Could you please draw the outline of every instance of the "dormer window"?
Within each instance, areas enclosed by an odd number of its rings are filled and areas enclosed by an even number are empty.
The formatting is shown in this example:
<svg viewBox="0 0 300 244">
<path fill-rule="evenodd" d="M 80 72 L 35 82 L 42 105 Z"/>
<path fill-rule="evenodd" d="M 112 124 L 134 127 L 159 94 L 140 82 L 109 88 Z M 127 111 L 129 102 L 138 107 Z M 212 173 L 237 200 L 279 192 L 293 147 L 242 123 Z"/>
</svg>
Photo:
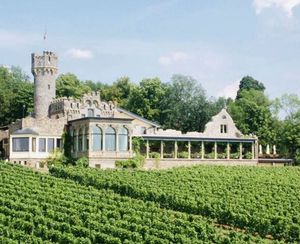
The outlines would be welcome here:
<svg viewBox="0 0 300 244">
<path fill-rule="evenodd" d="M 220 133 L 223 133 L 221 134 L 226 133 L 227 133 L 227 125 L 225 124 L 221 124 L 220 127 Z"/>
</svg>

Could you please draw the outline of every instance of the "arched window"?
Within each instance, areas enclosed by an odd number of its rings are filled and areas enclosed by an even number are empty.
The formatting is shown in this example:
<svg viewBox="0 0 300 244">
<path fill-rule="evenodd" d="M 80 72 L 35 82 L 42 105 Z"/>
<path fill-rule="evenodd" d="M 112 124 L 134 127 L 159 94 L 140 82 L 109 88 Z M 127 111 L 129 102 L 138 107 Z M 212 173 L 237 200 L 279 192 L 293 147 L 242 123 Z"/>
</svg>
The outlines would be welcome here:
<svg viewBox="0 0 300 244">
<path fill-rule="evenodd" d="M 115 151 L 116 149 L 116 134 L 115 130 L 111 127 L 108 127 L 105 132 L 105 146 L 107 151 Z"/>
<path fill-rule="evenodd" d="M 128 130 L 124 127 L 122 127 L 119 131 L 118 136 L 119 134 L 119 150 L 122 151 L 127 151 L 128 149 Z"/>
<path fill-rule="evenodd" d="M 72 142 L 72 146 L 73 152 L 77 151 L 76 145 L 77 143 L 77 137 L 76 139 L 77 135 L 75 127 L 72 131 L 71 129 Z"/>
<path fill-rule="evenodd" d="M 93 142 L 92 149 L 94 151 L 98 151 L 102 150 L 102 132 L 101 128 L 97 127 L 99 126 L 94 126 L 92 129 L 92 144 Z"/>
<path fill-rule="evenodd" d="M 84 151 L 88 151 L 89 149 L 89 132 L 88 128 L 85 129 L 84 142 Z"/>
<path fill-rule="evenodd" d="M 83 151 L 83 142 L 82 144 L 83 140 L 82 138 L 83 138 L 84 131 L 83 130 L 85 129 L 81 128 L 79 131 L 78 140 L 78 151 Z"/>
</svg>

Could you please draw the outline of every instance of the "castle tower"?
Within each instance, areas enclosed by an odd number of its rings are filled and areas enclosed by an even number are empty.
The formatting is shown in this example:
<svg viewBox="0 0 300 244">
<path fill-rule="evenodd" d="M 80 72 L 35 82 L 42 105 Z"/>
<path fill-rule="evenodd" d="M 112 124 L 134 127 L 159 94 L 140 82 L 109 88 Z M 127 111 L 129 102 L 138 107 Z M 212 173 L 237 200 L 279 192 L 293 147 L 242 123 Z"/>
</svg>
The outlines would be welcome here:
<svg viewBox="0 0 300 244">
<path fill-rule="evenodd" d="M 42 56 L 34 53 L 32 53 L 32 73 L 34 77 L 34 112 L 35 118 L 42 118 L 48 116 L 49 106 L 52 100 L 52 99 L 56 97 L 56 85 L 55 83 L 58 70 L 57 69 L 57 62 L 58 58 L 55 53 L 46 51 L 44 51 Z"/>
</svg>

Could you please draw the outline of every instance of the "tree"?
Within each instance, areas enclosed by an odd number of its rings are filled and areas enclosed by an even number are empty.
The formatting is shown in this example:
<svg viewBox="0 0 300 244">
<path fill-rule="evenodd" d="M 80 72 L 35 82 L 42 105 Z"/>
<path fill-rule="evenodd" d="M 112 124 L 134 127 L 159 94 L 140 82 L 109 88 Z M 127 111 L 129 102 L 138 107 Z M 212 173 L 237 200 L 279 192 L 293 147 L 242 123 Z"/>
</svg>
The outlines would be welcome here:
<svg viewBox="0 0 300 244">
<path fill-rule="evenodd" d="M 56 83 L 56 96 L 59 97 L 73 97 L 78 98 L 82 96 L 83 94 L 91 92 L 93 90 L 87 85 L 83 83 L 85 82 L 80 81 L 74 74 L 68 73 L 66 74 L 62 74 L 57 78 Z"/>
<path fill-rule="evenodd" d="M 112 86 L 108 87 L 105 89 L 103 89 L 103 97 L 108 101 L 112 101 L 116 103 L 121 107 L 122 107 L 126 108 L 130 94 L 135 85 L 131 83 L 129 78 L 127 77 L 122 77 L 115 81 Z"/>
<path fill-rule="evenodd" d="M 265 88 L 265 86 L 260 82 L 256 80 L 250 76 L 244 76 L 240 82 L 239 86 L 239 90 L 238 90 L 236 99 L 240 99 L 241 97 L 241 92 L 245 91 L 246 90 L 250 90 L 254 89 L 255 90 L 264 92 Z"/>
<path fill-rule="evenodd" d="M 236 100 L 229 105 L 229 111 L 233 118 L 237 126 L 243 134 L 253 134 L 257 135 L 260 140 L 260 143 L 264 145 L 268 144 L 272 144 L 276 143 L 277 139 L 277 135 L 275 125 L 277 125 L 276 120 L 272 115 L 270 108 L 271 103 L 262 90 L 248 89 L 250 90 L 243 90 L 240 94 L 240 98 Z"/>
<path fill-rule="evenodd" d="M 300 100 L 297 94 L 284 94 L 278 99 L 279 101 L 279 108 L 284 112 L 286 119 L 292 119 L 294 115 L 296 115 L 300 109 Z"/>
<path fill-rule="evenodd" d="M 161 109 L 160 108 L 161 102 L 164 97 L 166 93 L 166 88 L 164 84 L 157 78 L 151 79 L 145 79 L 140 82 L 139 86 L 133 86 L 131 90 L 129 95 L 127 104 L 125 108 L 132 112 L 137 114 L 150 120 L 159 121 Z"/>
<path fill-rule="evenodd" d="M 9 69 L 0 66 L 0 125 L 6 125 L 14 121 L 19 118 L 21 118 L 26 115 L 33 110 L 33 84 L 29 80 L 28 76 L 18 67 L 13 67 Z"/>
<path fill-rule="evenodd" d="M 207 100 L 205 91 L 199 83 L 193 78 L 189 76 L 179 75 L 180 74 L 172 76 L 170 85 L 168 84 L 167 92 L 162 102 L 162 112 L 161 121 L 165 128 L 170 128 L 180 130 L 184 132 L 191 131 L 201 131 L 204 129 L 204 125 L 208 122 L 210 113 L 210 105 Z"/>
<path fill-rule="evenodd" d="M 282 129 L 280 135 L 280 144 L 285 156 L 293 158 L 296 164 L 299 165 L 300 163 L 300 108 L 298 111 L 293 114 L 293 116 L 286 118 L 284 122 L 283 121 Z"/>
</svg>

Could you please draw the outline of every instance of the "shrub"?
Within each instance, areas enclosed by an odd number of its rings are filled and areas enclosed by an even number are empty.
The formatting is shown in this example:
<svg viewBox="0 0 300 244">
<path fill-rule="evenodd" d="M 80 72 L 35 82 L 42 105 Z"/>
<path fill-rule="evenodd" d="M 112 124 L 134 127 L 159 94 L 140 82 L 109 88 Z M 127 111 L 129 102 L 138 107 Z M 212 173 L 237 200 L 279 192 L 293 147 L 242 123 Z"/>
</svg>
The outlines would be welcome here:
<svg viewBox="0 0 300 244">
<path fill-rule="evenodd" d="M 245 159 L 252 159 L 252 153 L 250 152 L 246 152 L 244 156 Z"/>
<path fill-rule="evenodd" d="M 205 154 L 205 158 L 210 159 L 214 159 L 215 158 L 215 154 L 216 153 L 213 152 Z"/>
<path fill-rule="evenodd" d="M 89 166 L 89 161 L 87 157 L 83 157 L 79 158 L 78 160 L 76 160 L 75 164 L 77 167 L 81 167 L 86 168 Z"/>
<path fill-rule="evenodd" d="M 149 155 L 150 159 L 151 158 L 159 159 L 160 157 L 160 153 L 156 152 L 150 152 Z"/>
<path fill-rule="evenodd" d="M 66 165 L 68 162 L 67 158 L 62 152 L 60 149 L 55 149 L 50 155 L 50 156 L 39 166 L 44 167 L 44 165 L 50 165 L 59 166 Z"/>
<path fill-rule="evenodd" d="M 177 157 L 180 158 L 188 158 L 189 154 L 188 152 L 184 151 L 180 152 L 179 152 Z"/>
<path fill-rule="evenodd" d="M 134 157 L 129 159 L 123 160 L 116 160 L 115 162 L 115 166 L 118 168 L 139 168 L 143 166 L 145 159 L 143 156 L 138 154 Z"/>
</svg>

